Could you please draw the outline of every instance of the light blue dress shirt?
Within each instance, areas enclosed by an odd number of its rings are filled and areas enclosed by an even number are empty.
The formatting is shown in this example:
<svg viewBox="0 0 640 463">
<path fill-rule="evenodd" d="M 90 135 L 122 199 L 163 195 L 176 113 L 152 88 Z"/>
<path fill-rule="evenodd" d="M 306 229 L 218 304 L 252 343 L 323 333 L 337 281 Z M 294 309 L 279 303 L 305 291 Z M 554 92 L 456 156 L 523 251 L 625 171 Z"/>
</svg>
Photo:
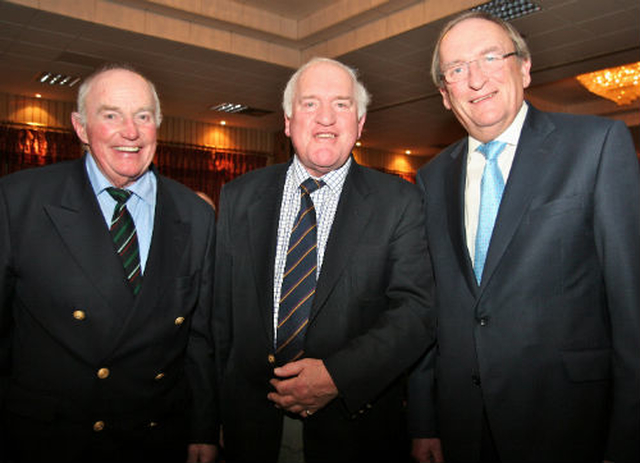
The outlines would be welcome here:
<svg viewBox="0 0 640 463">
<path fill-rule="evenodd" d="M 149 170 L 134 183 L 125 189 L 133 193 L 126 205 L 135 225 L 138 239 L 142 273 L 144 274 L 152 237 L 157 193 L 157 180 L 155 174 Z M 86 159 L 86 168 L 90 182 L 95 193 L 108 229 L 109 229 L 116 202 L 105 189 L 113 186 L 100 170 L 91 154 L 87 152 Z"/>
</svg>

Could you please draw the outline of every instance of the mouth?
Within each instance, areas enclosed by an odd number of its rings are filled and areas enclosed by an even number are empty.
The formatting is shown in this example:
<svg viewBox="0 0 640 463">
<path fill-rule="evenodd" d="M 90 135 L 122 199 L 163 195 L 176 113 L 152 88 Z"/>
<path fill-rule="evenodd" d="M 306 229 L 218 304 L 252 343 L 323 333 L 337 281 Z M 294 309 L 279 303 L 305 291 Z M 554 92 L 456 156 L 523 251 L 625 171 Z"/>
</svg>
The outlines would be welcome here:
<svg viewBox="0 0 640 463">
<path fill-rule="evenodd" d="M 482 96 L 476 99 L 469 101 L 473 104 L 476 104 L 493 98 L 497 93 L 498 92 L 492 92 L 492 93 L 485 95 Z"/>
<path fill-rule="evenodd" d="M 139 152 L 141 148 L 138 146 L 118 146 L 114 148 L 117 151 L 129 153 L 135 153 Z"/>
<path fill-rule="evenodd" d="M 315 133 L 315 138 L 320 139 L 333 139 L 337 138 L 337 135 L 333 133 L 317 133 L 316 135 Z"/>
</svg>

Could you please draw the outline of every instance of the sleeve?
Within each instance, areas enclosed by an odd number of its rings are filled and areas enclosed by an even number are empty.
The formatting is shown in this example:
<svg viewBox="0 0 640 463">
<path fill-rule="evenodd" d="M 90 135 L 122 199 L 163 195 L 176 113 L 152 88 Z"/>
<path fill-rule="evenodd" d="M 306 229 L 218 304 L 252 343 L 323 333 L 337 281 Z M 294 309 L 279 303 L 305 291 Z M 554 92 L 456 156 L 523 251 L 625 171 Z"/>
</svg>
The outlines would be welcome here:
<svg viewBox="0 0 640 463">
<path fill-rule="evenodd" d="M 5 193 L 0 184 L 0 409 L 1 411 L 8 379 L 10 372 L 10 339 L 12 328 L 12 300 L 15 283 L 15 277 L 11 269 L 11 251 L 10 224 Z"/>
<path fill-rule="evenodd" d="M 424 354 L 418 363 L 411 369 L 408 380 L 407 403 L 407 417 L 408 433 L 411 438 L 428 438 L 437 437 L 435 405 L 435 365 L 437 349 L 437 340 L 435 346 Z M 425 219 L 425 230 L 426 228 L 427 206 L 425 185 L 422 176 L 418 174 L 415 181 L 422 192 L 424 198 L 422 215 Z"/>
<path fill-rule="evenodd" d="M 611 124 L 599 155 L 600 161 L 596 177 L 594 195 L 594 233 L 599 260 L 602 264 L 613 347 L 612 364 L 612 397 L 606 460 L 617 461 L 640 461 L 640 178 L 638 162 L 630 135 L 623 123 L 617 122 Z"/>
<path fill-rule="evenodd" d="M 398 220 L 390 234 L 380 229 L 380 234 L 387 247 L 383 296 L 381 303 L 385 305 L 378 318 L 369 330 L 348 342 L 346 346 L 323 360 L 333 379 L 348 410 L 352 413 L 361 409 L 383 391 L 385 387 L 405 372 L 434 341 L 435 331 L 435 315 L 433 307 L 433 280 L 430 258 L 426 240 L 419 192 L 413 187 L 387 199 L 394 205 L 387 207 L 398 208 Z M 358 302 L 348 301 L 352 305 Z"/>
<path fill-rule="evenodd" d="M 204 249 L 201 278 L 197 305 L 191 325 L 187 349 L 186 372 L 192 392 L 190 443 L 218 444 L 219 424 L 218 397 L 215 380 L 215 367 L 213 342 L 210 323 L 213 306 L 214 262 L 216 234 L 215 229 L 215 217 L 212 210 L 207 216 L 208 220 L 207 225 L 206 242 Z"/>
</svg>

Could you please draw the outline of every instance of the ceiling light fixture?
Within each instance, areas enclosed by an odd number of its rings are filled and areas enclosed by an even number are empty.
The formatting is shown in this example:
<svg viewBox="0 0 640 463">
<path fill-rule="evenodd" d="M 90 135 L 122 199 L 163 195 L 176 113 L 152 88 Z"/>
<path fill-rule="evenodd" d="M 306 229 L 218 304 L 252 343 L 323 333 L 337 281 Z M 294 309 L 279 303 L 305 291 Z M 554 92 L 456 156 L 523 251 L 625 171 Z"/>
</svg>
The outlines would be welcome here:
<svg viewBox="0 0 640 463">
<path fill-rule="evenodd" d="M 599 96 L 610 100 L 619 105 L 625 105 L 629 104 L 640 97 L 640 62 L 605 69 L 577 76 L 576 79 L 589 91 Z"/>
<path fill-rule="evenodd" d="M 232 114 L 241 112 L 247 109 L 249 107 L 241 104 L 231 103 L 225 103 L 227 102 L 212 106 L 211 105 L 210 110 L 221 112 L 230 113 Z"/>
<path fill-rule="evenodd" d="M 489 2 L 478 6 L 471 9 L 471 11 L 480 11 L 488 13 L 507 21 L 530 14 L 541 9 L 541 7 L 527 0 L 493 0 Z"/>
<path fill-rule="evenodd" d="M 38 76 L 38 81 L 43 84 L 56 85 L 69 87 L 73 87 L 82 79 L 79 77 L 50 72 L 43 72 Z"/>
</svg>

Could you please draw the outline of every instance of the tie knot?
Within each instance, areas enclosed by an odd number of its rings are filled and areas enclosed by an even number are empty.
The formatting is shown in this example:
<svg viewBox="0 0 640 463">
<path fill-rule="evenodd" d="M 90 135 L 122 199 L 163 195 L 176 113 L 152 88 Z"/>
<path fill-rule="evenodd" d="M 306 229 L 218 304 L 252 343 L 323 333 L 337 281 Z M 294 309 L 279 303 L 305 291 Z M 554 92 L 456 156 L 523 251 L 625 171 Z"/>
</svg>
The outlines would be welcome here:
<svg viewBox="0 0 640 463">
<path fill-rule="evenodd" d="M 120 205 L 126 203 L 129 198 L 130 198 L 132 194 L 130 191 L 123 189 L 112 187 L 105 189 L 115 201 Z"/>
<path fill-rule="evenodd" d="M 325 185 L 324 181 L 319 180 L 309 177 L 299 185 L 302 190 L 303 194 L 305 193 L 309 195 L 315 191 L 319 189 Z"/>
<path fill-rule="evenodd" d="M 492 161 L 496 159 L 504 149 L 507 143 L 496 140 L 494 140 L 484 144 L 480 145 L 477 150 L 484 155 L 487 161 Z"/>
</svg>

